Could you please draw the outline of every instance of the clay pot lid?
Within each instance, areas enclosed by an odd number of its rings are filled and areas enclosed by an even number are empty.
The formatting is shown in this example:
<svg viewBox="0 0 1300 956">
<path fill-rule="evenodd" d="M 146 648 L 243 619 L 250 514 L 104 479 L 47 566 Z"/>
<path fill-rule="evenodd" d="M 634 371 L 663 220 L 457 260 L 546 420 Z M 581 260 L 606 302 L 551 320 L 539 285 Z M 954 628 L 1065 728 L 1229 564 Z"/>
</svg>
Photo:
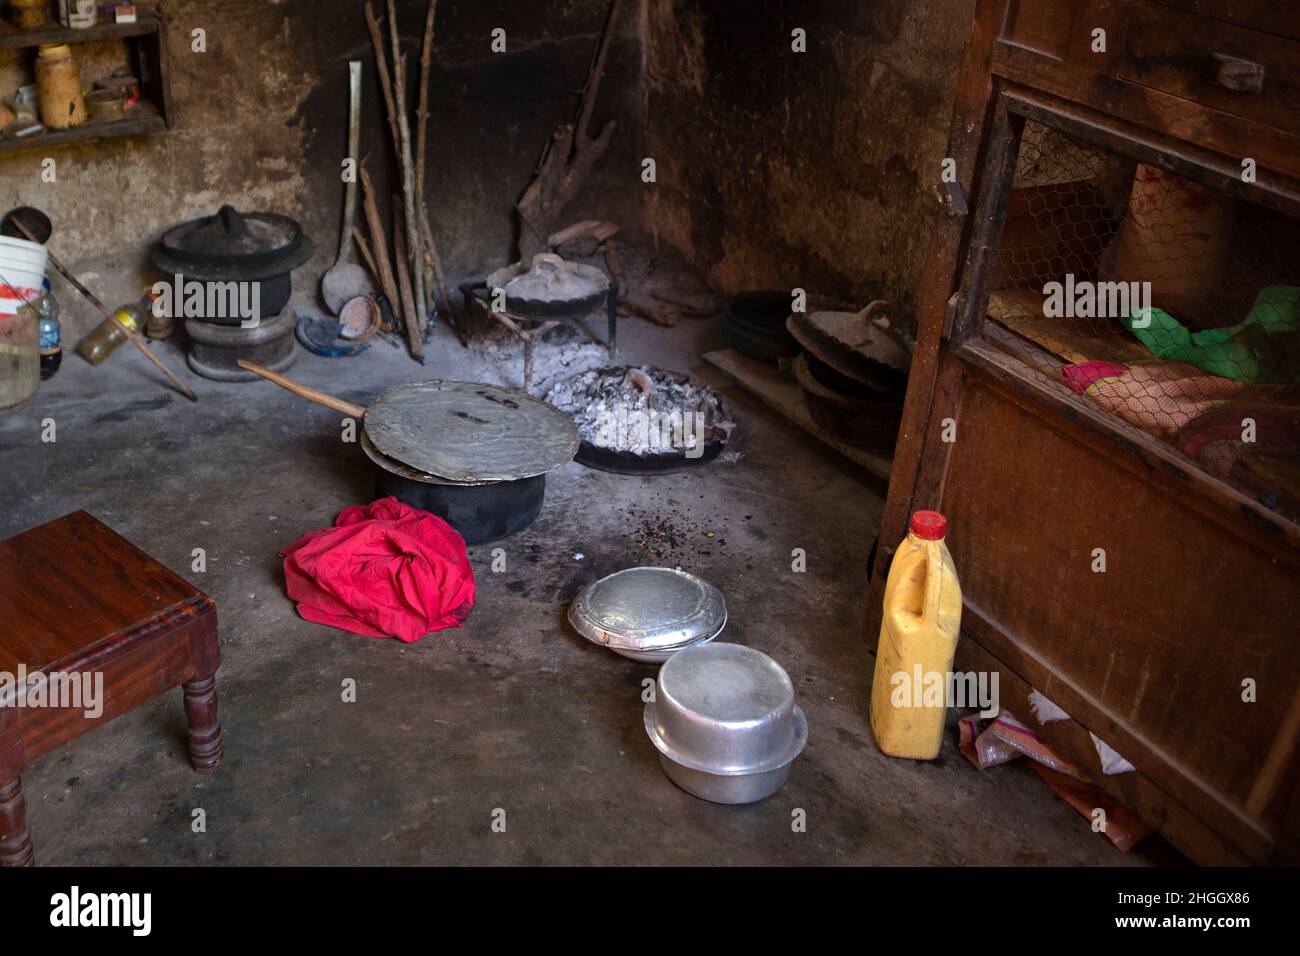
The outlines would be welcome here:
<svg viewBox="0 0 1300 956">
<path fill-rule="evenodd" d="M 152 256 L 154 264 L 165 272 L 190 274 L 198 278 L 224 280 L 258 280 L 284 274 L 309 259 L 315 248 L 295 219 L 268 212 L 241 213 L 229 205 L 223 205 L 215 215 L 189 221 L 173 227 L 164 234 Z"/>
</svg>

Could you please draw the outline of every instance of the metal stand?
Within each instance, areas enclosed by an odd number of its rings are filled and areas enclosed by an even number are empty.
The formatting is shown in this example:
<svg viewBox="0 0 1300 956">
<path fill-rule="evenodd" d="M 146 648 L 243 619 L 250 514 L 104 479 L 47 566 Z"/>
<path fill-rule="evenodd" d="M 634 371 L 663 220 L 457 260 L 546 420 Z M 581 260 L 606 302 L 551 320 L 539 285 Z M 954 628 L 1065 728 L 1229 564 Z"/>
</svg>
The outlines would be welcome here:
<svg viewBox="0 0 1300 956">
<path fill-rule="evenodd" d="M 497 311 L 490 307 L 485 284 L 471 287 L 461 287 L 467 302 L 471 300 L 477 302 L 491 318 L 506 328 L 522 341 L 524 354 L 523 371 L 523 390 L 531 391 L 534 368 L 534 351 L 537 340 L 547 332 L 563 322 L 575 322 L 596 344 L 601 344 L 598 339 L 581 320 L 584 316 L 577 315 L 544 319 L 530 318 Z M 617 340 L 617 285 L 612 282 L 607 301 L 608 331 L 606 345 L 611 360 L 615 357 Z"/>
</svg>

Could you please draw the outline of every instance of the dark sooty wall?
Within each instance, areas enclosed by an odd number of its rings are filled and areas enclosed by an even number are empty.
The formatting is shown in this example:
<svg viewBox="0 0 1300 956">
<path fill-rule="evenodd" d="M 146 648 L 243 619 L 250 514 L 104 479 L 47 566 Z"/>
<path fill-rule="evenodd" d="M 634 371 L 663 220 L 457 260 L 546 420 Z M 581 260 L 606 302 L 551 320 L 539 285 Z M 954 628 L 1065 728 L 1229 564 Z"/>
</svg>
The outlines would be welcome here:
<svg viewBox="0 0 1300 956">
<path fill-rule="evenodd" d="M 649 0 L 645 29 L 647 150 L 657 161 L 658 182 L 647 194 L 644 225 L 662 241 L 689 252 L 716 285 L 730 292 L 748 288 L 803 288 L 860 302 L 880 294 L 897 303 L 908 321 L 936 203 L 931 192 L 943 156 L 958 65 L 973 16 L 974 0 L 878 0 L 856 3 L 815 0 Z M 807 52 L 792 52 L 792 30 L 805 30 Z"/>
</svg>

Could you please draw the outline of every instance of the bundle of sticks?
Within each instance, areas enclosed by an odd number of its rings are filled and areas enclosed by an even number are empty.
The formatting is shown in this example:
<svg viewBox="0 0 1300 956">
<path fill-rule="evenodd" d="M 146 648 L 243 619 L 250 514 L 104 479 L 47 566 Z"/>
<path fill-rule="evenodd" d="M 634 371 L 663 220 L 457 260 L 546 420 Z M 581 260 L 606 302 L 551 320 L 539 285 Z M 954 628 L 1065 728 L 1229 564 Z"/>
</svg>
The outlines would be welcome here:
<svg viewBox="0 0 1300 956">
<path fill-rule="evenodd" d="M 393 254 L 390 258 L 388 239 L 382 225 L 373 183 L 363 163 L 360 172 L 369 242 L 357 230 L 356 239 L 361 253 L 394 312 L 404 323 L 412 356 L 422 361 L 424 335 L 431 316 L 441 312 L 458 336 L 452 302 L 448 296 L 442 265 L 430 225 L 424 197 L 429 83 L 436 0 L 430 0 L 425 20 L 414 141 L 407 109 L 408 61 L 401 49 L 395 0 L 387 0 L 387 52 L 382 20 L 376 16 L 370 0 L 366 0 L 365 13 L 399 170 L 400 187 L 392 198 Z"/>
</svg>

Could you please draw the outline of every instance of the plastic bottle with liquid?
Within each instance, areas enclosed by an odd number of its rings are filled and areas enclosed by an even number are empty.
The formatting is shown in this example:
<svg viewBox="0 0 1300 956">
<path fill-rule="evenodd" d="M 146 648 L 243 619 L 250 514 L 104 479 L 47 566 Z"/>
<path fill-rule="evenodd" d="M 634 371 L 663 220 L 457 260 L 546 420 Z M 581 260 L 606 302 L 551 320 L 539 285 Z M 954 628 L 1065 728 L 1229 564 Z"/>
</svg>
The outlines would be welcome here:
<svg viewBox="0 0 1300 956">
<path fill-rule="evenodd" d="M 61 343 L 60 308 L 51 291 L 49 279 L 44 280 L 43 293 L 39 303 L 40 376 L 42 380 L 50 379 L 60 366 L 62 356 Z"/>
<path fill-rule="evenodd" d="M 106 318 L 77 345 L 77 352 L 92 365 L 100 364 L 119 346 L 129 338 L 122 325 L 137 333 L 142 333 L 156 297 L 151 293 L 145 295 L 139 302 L 123 306 L 116 311 L 113 318 Z"/>
<path fill-rule="evenodd" d="M 959 634 L 962 603 L 960 587 L 953 561 L 946 544 L 947 519 L 937 512 L 921 510 L 912 515 L 908 534 L 892 558 L 885 589 L 871 700 L 871 724 L 878 746 L 886 755 L 924 760 L 937 758 L 942 743 L 951 670 Z"/>
</svg>

